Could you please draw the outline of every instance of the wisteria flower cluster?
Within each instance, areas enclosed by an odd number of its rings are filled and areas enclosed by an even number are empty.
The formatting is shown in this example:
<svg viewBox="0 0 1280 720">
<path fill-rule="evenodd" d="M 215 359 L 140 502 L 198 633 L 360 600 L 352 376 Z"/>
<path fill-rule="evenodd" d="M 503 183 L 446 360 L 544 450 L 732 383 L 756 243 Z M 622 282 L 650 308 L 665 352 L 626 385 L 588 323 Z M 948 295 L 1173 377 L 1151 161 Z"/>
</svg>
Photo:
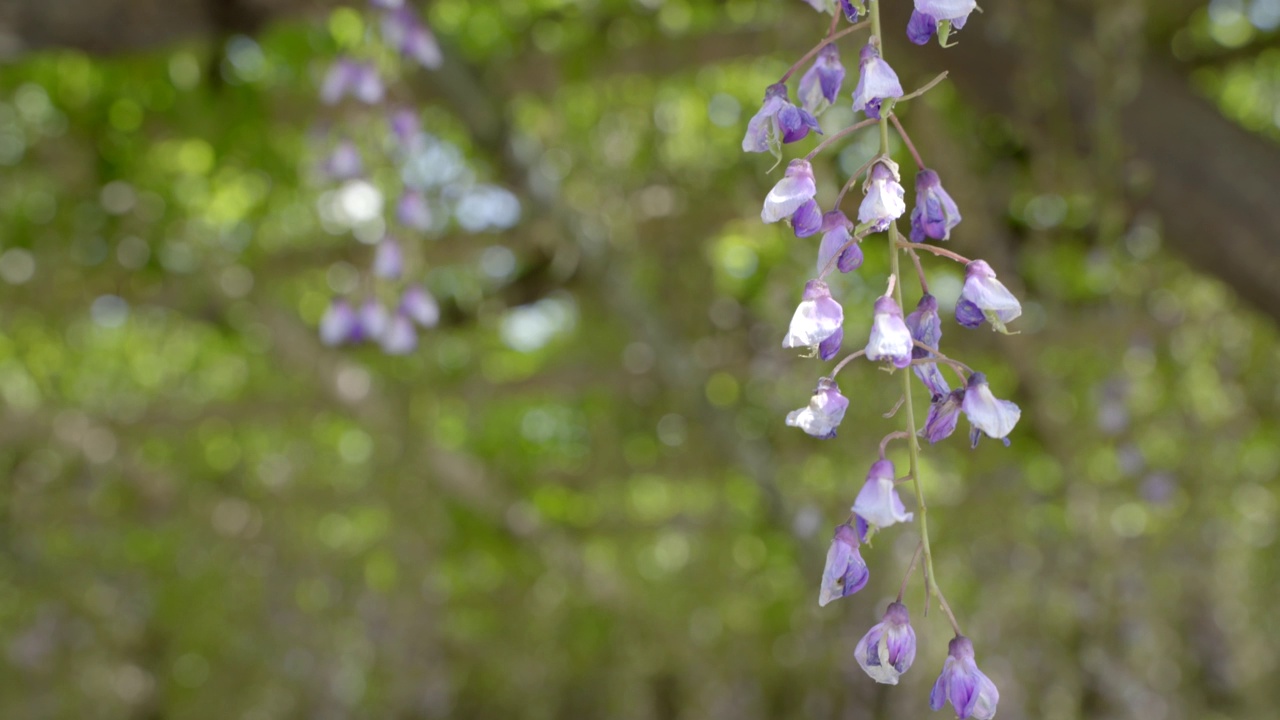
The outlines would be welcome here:
<svg viewBox="0 0 1280 720">
<path fill-rule="evenodd" d="M 902 523 L 916 523 L 920 539 L 897 599 L 855 647 L 855 661 L 874 681 L 894 685 L 915 661 L 916 636 L 903 595 L 917 563 L 922 567 L 927 595 L 936 600 L 956 632 L 929 701 L 935 711 L 950 703 L 958 718 L 991 719 L 996 713 L 1000 692 L 976 664 L 973 643 L 963 635 L 934 574 L 918 458 L 922 438 L 932 445 L 952 436 L 962 416 L 968 423 L 972 448 L 985 436 L 1007 444 L 1021 414 L 1017 405 L 994 394 L 985 375 L 940 352 L 946 321 L 940 316 L 938 299 L 930 293 L 921 253 L 963 263 L 966 278 L 955 304 L 954 322 L 967 329 L 986 325 L 1003 334 L 1021 313 L 1021 305 L 988 263 L 933 244 L 949 241 L 962 220 L 958 206 L 944 188 L 938 172 L 926 166 L 898 117 L 899 106 L 928 90 L 946 74 L 909 95 L 885 57 L 879 0 L 803 0 L 817 10 L 833 16 L 826 37 L 765 91 L 764 103 L 748 125 L 743 151 L 773 153 L 781 162 L 785 146 L 822 131 L 816 118 L 838 101 L 846 75 L 836 42 L 868 27 L 871 33 L 858 51 L 857 80 L 850 97 L 857 122 L 824 138 L 807 154 L 789 161 L 782 176 L 764 199 L 761 217 L 765 223 L 786 223 L 798 239 L 820 234 L 815 277 L 807 281 L 782 345 L 823 361 L 833 361 L 844 344 L 844 308 L 832 293 L 833 273 L 855 272 L 864 262 L 863 240 L 878 233 L 887 236 L 891 271 L 884 292 L 870 308 L 871 329 L 863 345 L 842 359 L 819 381 L 809 403 L 787 415 L 785 423 L 821 440 L 834 438 L 850 404 L 835 381 L 839 372 L 860 357 L 900 377 L 906 429 L 885 435 L 846 522 L 835 528 L 818 593 L 821 607 L 857 592 L 867 585 L 871 570 L 860 552 L 876 535 Z M 851 176 L 824 212 L 813 164 L 820 153 L 844 138 L 871 126 L 879 129 L 879 152 Z M 944 48 L 977 8 L 975 0 L 914 0 L 914 11 L 905 32 L 911 42 L 922 45 L 935 37 Z M 890 128 L 896 131 L 917 166 L 913 204 L 909 214 L 901 167 L 890 156 Z M 921 293 L 913 311 L 904 315 L 902 258 L 905 254 L 915 267 Z M 902 478 L 885 452 L 893 440 L 906 440 L 910 467 Z M 931 401 L 923 424 L 917 426 L 911 392 L 918 381 Z M 843 209 L 843 199 L 860 183 L 861 197 L 854 222 Z M 799 106 L 789 101 L 788 79 L 809 63 L 798 85 Z M 897 488 L 910 482 L 916 505 L 909 512 Z M 954 389 L 945 377 L 944 367 L 960 380 Z M 898 222 L 910 222 L 905 237 Z"/>
<path fill-rule="evenodd" d="M 388 84 L 398 66 L 420 66 L 434 71 L 445 61 L 433 33 L 407 0 L 370 0 L 373 14 L 369 27 L 380 27 L 381 41 L 367 34 L 360 49 L 367 57 L 340 56 L 328 69 L 320 85 L 320 99 L 325 105 L 353 104 L 351 115 L 361 118 L 370 114 L 382 120 L 385 154 L 396 164 L 403 186 L 394 208 L 394 224 L 381 216 L 382 191 L 373 184 L 360 146 L 349 137 L 338 137 L 320 165 L 320 173 L 327 181 L 340 184 L 334 194 L 351 219 L 359 239 L 374 246 L 370 265 L 355 285 L 363 294 L 359 296 L 341 295 L 333 298 L 320 321 L 319 337 L 326 346 L 375 343 L 388 355 L 405 355 L 418 348 L 418 330 L 436 328 L 441 316 L 439 302 L 422 282 L 411 280 L 411 269 L 421 266 L 419 245 L 404 239 L 418 239 L 446 228 L 451 209 L 462 229 L 475 232 L 508 227 L 518 220 L 520 202 L 505 189 L 477 183 L 456 146 L 423 130 L 419 111 L 387 99 L 395 89 Z"/>
</svg>

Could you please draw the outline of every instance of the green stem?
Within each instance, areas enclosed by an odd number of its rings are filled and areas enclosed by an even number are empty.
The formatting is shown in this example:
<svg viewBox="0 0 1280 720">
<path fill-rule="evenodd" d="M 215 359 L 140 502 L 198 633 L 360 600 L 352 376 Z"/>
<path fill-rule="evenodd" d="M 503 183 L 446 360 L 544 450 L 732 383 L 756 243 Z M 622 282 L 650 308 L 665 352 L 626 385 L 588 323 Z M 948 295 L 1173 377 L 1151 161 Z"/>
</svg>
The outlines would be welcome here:
<svg viewBox="0 0 1280 720">
<path fill-rule="evenodd" d="M 937 599 L 957 635 L 961 634 L 958 624 L 946 601 L 936 580 L 932 562 L 932 555 L 927 522 L 927 509 L 920 479 L 919 464 L 919 443 L 912 396 L 911 372 L 900 372 L 907 428 L 907 442 L 909 454 L 909 465 L 917 506 L 916 511 L 925 576 L 926 592 Z M 894 294 L 899 307 L 903 307 L 902 284 L 900 280 L 899 239 L 896 223 L 890 223 L 888 230 L 891 270 L 893 276 L 896 280 Z M 881 2 L 870 2 L 872 33 L 879 46 L 883 58 L 884 50 L 880 11 Z M 889 118 L 883 114 L 879 122 L 881 154 L 888 155 L 890 150 L 889 139 Z"/>
</svg>

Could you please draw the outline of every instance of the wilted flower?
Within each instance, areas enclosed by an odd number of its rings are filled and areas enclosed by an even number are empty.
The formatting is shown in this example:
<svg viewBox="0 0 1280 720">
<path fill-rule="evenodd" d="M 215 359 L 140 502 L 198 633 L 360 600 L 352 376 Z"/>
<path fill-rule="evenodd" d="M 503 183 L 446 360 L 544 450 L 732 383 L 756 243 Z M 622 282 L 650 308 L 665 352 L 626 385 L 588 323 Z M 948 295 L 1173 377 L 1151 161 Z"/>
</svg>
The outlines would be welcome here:
<svg viewBox="0 0 1280 720">
<path fill-rule="evenodd" d="M 821 230 L 824 234 L 818 251 L 817 271 L 820 275 L 827 269 L 832 260 L 836 258 L 836 266 L 840 272 L 847 273 L 861 266 L 864 258 L 858 242 L 853 242 L 853 224 L 844 213 L 838 210 L 834 210 L 824 215 Z"/>
<path fill-rule="evenodd" d="M 863 111 L 870 118 L 879 119 L 883 100 L 903 97 L 904 92 L 898 77 L 892 68 L 882 58 L 878 49 L 871 41 L 860 51 L 859 78 L 853 97 L 853 108 L 854 112 Z"/>
<path fill-rule="evenodd" d="M 1019 301 L 999 280 L 989 264 L 981 260 L 973 260 L 966 267 L 966 279 L 956 309 L 956 319 L 963 326 L 973 328 L 978 327 L 983 320 L 989 322 L 995 330 L 1008 335 L 1006 324 L 1019 317 L 1022 311 Z"/>
<path fill-rule="evenodd" d="M 912 336 L 903 319 L 902 310 L 891 296 L 882 296 L 875 302 L 873 324 L 865 350 L 866 356 L 870 361 L 888 360 L 899 368 L 909 367 L 912 357 Z"/>
<path fill-rule="evenodd" d="M 877 529 L 882 529 L 900 522 L 907 522 L 913 519 L 913 513 L 907 513 L 900 497 L 895 489 L 896 475 L 893 463 L 882 458 L 873 464 L 852 508 L 852 512 L 867 521 L 869 525 Z"/>
<path fill-rule="evenodd" d="M 848 407 L 848 401 L 840 392 L 835 382 L 827 378 L 821 378 L 808 406 L 789 412 L 785 422 L 788 426 L 800 428 L 809 435 L 822 439 L 833 439 L 836 435 L 836 428 L 841 422 Z"/>
<path fill-rule="evenodd" d="M 355 311 L 344 298 L 334 298 L 321 318 L 319 330 L 321 342 L 327 346 L 334 346 L 353 340 L 358 331 L 358 321 Z"/>
<path fill-rule="evenodd" d="M 832 298 L 828 287 L 824 282 L 817 280 L 810 280 L 806 284 L 802 300 L 795 312 L 791 321 L 788 333 L 781 344 L 785 348 L 796 348 L 805 347 L 814 348 L 843 327 L 843 310 L 839 303 Z"/>
<path fill-rule="evenodd" d="M 939 395 L 935 395 L 929 410 L 921 433 L 931 444 L 936 443 L 950 436 L 956 428 L 966 392 L 962 388 Z"/>
<path fill-rule="evenodd" d="M 363 164 L 360 152 L 356 145 L 350 140 L 343 140 L 338 142 L 327 158 L 323 162 L 321 169 L 324 174 L 335 180 L 345 180 L 359 177 L 363 172 Z"/>
<path fill-rule="evenodd" d="M 416 332 L 411 319 L 405 314 L 398 312 L 391 319 L 386 329 L 379 337 L 380 344 L 384 352 L 390 355 L 402 355 L 411 353 L 416 349 L 418 341 Z"/>
<path fill-rule="evenodd" d="M 819 606 L 825 606 L 835 600 L 854 594 L 864 587 L 869 579 L 869 570 L 859 551 L 859 542 L 855 530 L 846 523 L 837 527 L 827 554 L 820 591 Z"/>
<path fill-rule="evenodd" d="M 821 133 L 820 125 L 810 112 L 795 106 L 788 100 L 786 84 L 779 83 L 768 87 L 761 109 L 750 120 L 742 146 L 744 152 L 770 152 L 776 156 L 780 156 L 780 145 L 797 141 L 807 136 L 810 130 Z"/>
<path fill-rule="evenodd" d="M 765 223 L 773 223 L 790 217 L 817 194 L 816 183 L 810 163 L 803 159 L 795 159 L 790 162 L 782 178 L 769 192 L 764 202 L 761 217 Z"/>
<path fill-rule="evenodd" d="M 890 223 L 902 216 L 905 212 L 904 189 L 900 184 L 897 164 L 886 158 L 881 158 L 874 163 L 869 172 L 867 180 L 864 184 L 865 195 L 859 208 L 858 223 L 869 226 L 867 232 L 880 232 L 886 230 Z"/>
<path fill-rule="evenodd" d="M 964 27 L 970 14 L 977 9 L 977 0 L 915 0 L 915 8 L 908 25 L 908 37 L 914 44 L 925 45 L 935 33 L 939 33 L 944 44 L 948 33 L 953 29 L 958 30 Z"/>
<path fill-rule="evenodd" d="M 930 707 L 937 712 L 950 701 L 959 719 L 990 720 L 995 716 L 999 699 L 999 692 L 993 682 L 977 667 L 972 642 L 965 636 L 958 635 L 949 642 L 949 654 L 944 663 L 943 669 L 930 694 Z"/>
<path fill-rule="evenodd" d="M 881 622 L 874 625 L 855 647 L 855 658 L 861 668 L 878 683 L 896 685 L 899 677 L 909 669 L 914 660 L 916 652 L 916 636 L 910 624 L 909 611 L 900 601 L 889 604 Z"/>
<path fill-rule="evenodd" d="M 942 334 L 937 299 L 928 293 L 924 293 L 915 310 L 905 318 L 905 323 L 911 333 L 913 340 L 933 348 L 938 348 Z M 950 388 L 936 363 L 913 365 L 913 370 L 932 395 L 936 396 L 949 392 Z M 912 359 L 917 360 L 933 357 L 933 353 L 916 345 L 912 350 Z"/>
<path fill-rule="evenodd" d="M 805 110 L 815 115 L 819 114 L 835 102 L 841 88 L 846 72 L 841 62 L 838 48 L 834 42 L 823 47 L 819 52 L 812 66 L 802 77 L 799 84 L 798 96 Z"/>
<path fill-rule="evenodd" d="M 378 277 L 389 279 L 398 279 L 403 271 L 403 254 L 400 244 L 392 238 L 384 238 L 376 247 L 373 265 L 373 274 Z"/>
<path fill-rule="evenodd" d="M 420 231 L 428 231 L 432 225 L 432 214 L 425 196 L 420 192 L 412 190 L 406 190 L 402 195 L 397 204 L 397 220 L 404 226 Z"/>
<path fill-rule="evenodd" d="M 937 173 L 925 168 L 916 175 L 916 204 L 912 212 L 910 238 L 914 242 L 923 242 L 927 238 L 938 240 L 948 240 L 950 231 L 962 220 L 956 204 L 942 186 Z"/>
<path fill-rule="evenodd" d="M 414 284 L 406 289 L 401 298 L 399 312 L 406 315 L 425 328 L 433 328 L 438 324 L 440 317 L 440 310 L 437 300 L 424 288 Z"/>
<path fill-rule="evenodd" d="M 962 407 L 965 414 L 972 426 L 970 437 L 972 446 L 976 447 L 982 433 L 1009 444 L 1007 437 L 1020 419 L 1020 408 L 1013 402 L 996 398 L 992 393 L 984 374 L 975 372 L 969 377 Z"/>
</svg>

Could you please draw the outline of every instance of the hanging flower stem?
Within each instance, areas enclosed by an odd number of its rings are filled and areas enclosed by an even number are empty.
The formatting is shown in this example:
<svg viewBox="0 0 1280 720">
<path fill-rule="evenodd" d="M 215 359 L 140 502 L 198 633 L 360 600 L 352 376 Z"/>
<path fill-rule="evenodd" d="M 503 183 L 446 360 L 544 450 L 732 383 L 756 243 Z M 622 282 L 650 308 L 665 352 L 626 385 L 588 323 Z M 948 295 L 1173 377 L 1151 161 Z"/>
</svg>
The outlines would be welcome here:
<svg viewBox="0 0 1280 720">
<path fill-rule="evenodd" d="M 912 397 L 912 373 L 899 373 L 902 386 L 909 458 L 909 468 L 917 506 L 916 510 L 925 578 L 926 594 L 936 597 L 956 633 L 960 634 L 959 627 L 944 598 L 934 573 L 927 521 L 927 508 L 920 479 L 919 464 L 919 444 Z M 897 280 L 901 273 L 899 247 L 903 244 L 900 240 L 896 223 L 890 223 L 888 229 L 892 282 Z M 871 2 L 870 7 L 872 34 L 876 41 L 882 41 L 883 37 L 880 13 L 880 2 Z M 889 118 L 883 115 L 879 122 L 881 154 L 887 155 L 889 151 Z M 895 282 L 895 298 L 900 308 L 903 304 L 901 282 Z"/>
</svg>

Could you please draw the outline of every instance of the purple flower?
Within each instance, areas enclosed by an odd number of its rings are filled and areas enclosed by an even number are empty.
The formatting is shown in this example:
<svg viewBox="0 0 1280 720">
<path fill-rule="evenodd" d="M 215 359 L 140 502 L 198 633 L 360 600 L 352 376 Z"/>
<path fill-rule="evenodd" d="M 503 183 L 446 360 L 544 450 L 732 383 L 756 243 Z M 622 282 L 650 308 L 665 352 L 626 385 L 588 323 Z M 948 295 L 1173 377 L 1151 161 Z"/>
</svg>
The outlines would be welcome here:
<svg viewBox="0 0 1280 720">
<path fill-rule="evenodd" d="M 353 340 L 358 331 L 358 321 L 355 311 L 344 298 L 334 298 L 320 320 L 319 334 L 322 344 L 329 346 L 336 346 Z"/>
<path fill-rule="evenodd" d="M 761 218 L 766 223 L 772 223 L 790 217 L 805 204 L 816 196 L 816 183 L 810 163 L 803 159 L 795 159 L 790 162 L 782 179 L 771 189 L 766 198 L 762 209 Z"/>
<path fill-rule="evenodd" d="M 405 289 L 400 302 L 399 313 L 406 315 L 425 328 L 433 328 L 438 324 L 440 317 L 440 310 L 437 300 L 424 288 L 416 284 Z"/>
<path fill-rule="evenodd" d="M 791 224 L 796 238 L 804 238 L 814 235 L 822 229 L 823 221 L 823 214 L 816 201 L 811 199 L 802 205 L 791 217 Z"/>
<path fill-rule="evenodd" d="M 855 658 L 861 668 L 878 683 L 897 685 L 899 677 L 911 667 L 916 655 L 916 636 L 910 624 L 909 612 L 903 603 L 895 602 L 889 605 L 881 622 L 874 625 L 855 647 Z"/>
<path fill-rule="evenodd" d="M 397 205 L 397 219 L 402 225 L 418 231 L 428 231 L 432 225 L 432 213 L 425 197 L 420 191 L 407 190 L 402 195 Z"/>
<path fill-rule="evenodd" d="M 949 233 L 962 219 L 956 204 L 942 186 L 937 173 L 925 168 L 916 175 L 916 204 L 911 215 L 911 226 L 910 239 L 914 242 L 924 242 L 926 237 L 936 240 L 949 240 Z"/>
<path fill-rule="evenodd" d="M 819 606 L 825 606 L 835 600 L 854 594 L 864 587 L 869 579 L 869 570 L 859 551 L 859 543 L 855 529 L 846 523 L 837 527 L 827 554 L 819 596 Z"/>
<path fill-rule="evenodd" d="M 819 52 L 812 66 L 801 78 L 798 90 L 798 96 L 805 110 L 815 115 L 819 114 L 835 102 L 843 82 L 846 72 L 841 62 L 838 48 L 834 42 L 823 47 Z"/>
<path fill-rule="evenodd" d="M 786 419 L 787 426 L 800 428 L 809 435 L 821 439 L 833 439 L 836 435 L 836 429 L 842 420 L 849 403 L 833 380 L 821 378 L 816 389 L 807 406 L 789 413 Z"/>
<path fill-rule="evenodd" d="M 402 108 L 393 112 L 389 119 L 390 127 L 398 142 L 405 146 L 410 147 L 417 145 L 421 140 L 420 136 L 422 131 L 418 113 L 412 109 Z"/>
<path fill-rule="evenodd" d="M 856 23 L 861 13 L 865 12 L 862 4 L 862 0 L 860 0 L 855 4 L 854 0 L 840 0 L 841 7 L 848 21 L 852 23 Z"/>
<path fill-rule="evenodd" d="M 895 488 L 896 474 L 892 462 L 882 458 L 872 465 L 865 482 L 852 507 L 852 512 L 878 530 L 888 527 L 900 522 L 912 521 L 913 513 L 907 513 L 900 497 Z"/>
<path fill-rule="evenodd" d="M 991 391 L 984 373 L 973 373 L 968 380 L 962 408 L 972 427 L 970 432 L 971 446 L 976 447 L 982 434 L 1004 441 L 1005 445 L 1009 444 L 1007 437 L 1020 419 L 1020 408 L 1013 402 L 996 398 Z"/>
<path fill-rule="evenodd" d="M 401 53 L 428 69 L 436 69 L 443 64 L 443 55 L 433 34 L 410 7 L 403 6 L 384 14 L 382 27 L 384 40 L 390 45 L 396 47 Z"/>
<path fill-rule="evenodd" d="M 931 16 L 914 10 L 907 25 L 907 36 L 912 43 L 923 46 L 929 42 L 937 30 L 937 21 Z"/>
<path fill-rule="evenodd" d="M 933 710 L 940 710 L 947 702 L 951 703 L 959 719 L 990 720 L 995 716 L 999 699 L 999 692 L 994 684 L 976 665 L 972 642 L 966 637 L 958 635 L 949 642 L 949 654 L 944 663 L 943 669 L 930 694 L 930 705 Z"/>
<path fill-rule="evenodd" d="M 749 122 L 742 146 L 744 152 L 770 152 L 780 158 L 780 145 L 797 141 L 807 136 L 810 130 L 821 133 L 820 127 L 816 119 L 807 111 L 796 107 L 788 100 L 786 85 L 779 83 L 768 88 L 761 108 Z"/>
<path fill-rule="evenodd" d="M 826 271 L 832 260 L 836 259 L 836 266 L 840 272 L 847 273 L 860 267 L 864 258 L 858 242 L 852 242 L 853 223 L 840 210 L 833 210 L 823 216 L 822 232 L 824 233 L 818 253 L 817 270 L 820 275 Z"/>
<path fill-rule="evenodd" d="M 923 436 L 932 444 L 936 443 L 950 436 L 956 428 L 966 392 L 962 388 L 940 395 L 936 395 L 929 409 L 922 432 Z"/>
<path fill-rule="evenodd" d="M 363 166 L 361 154 L 355 143 L 349 140 L 340 140 L 321 165 L 321 169 L 324 174 L 335 180 L 345 180 L 359 177 L 363 172 Z"/>
<path fill-rule="evenodd" d="M 913 14 L 908 26 L 908 36 L 911 41 L 919 45 L 927 43 L 934 32 L 938 33 L 941 43 L 945 48 L 947 37 L 952 29 L 958 30 L 963 28 L 970 13 L 977 9 L 977 0 L 915 0 Z"/>
<path fill-rule="evenodd" d="M 817 280 L 810 280 L 806 284 L 802 300 L 795 312 L 791 321 L 788 332 L 782 343 L 783 348 L 814 348 L 841 329 L 843 324 L 843 309 L 832 297 L 828 287 L 824 282 Z"/>
<path fill-rule="evenodd" d="M 395 239 L 385 238 L 377 244 L 373 266 L 373 274 L 378 277 L 395 280 L 399 278 L 403 269 L 403 253 L 400 245 Z"/>
<path fill-rule="evenodd" d="M 370 298 L 362 305 L 359 311 L 359 333 L 361 339 L 377 339 L 381 337 L 389 325 L 390 317 L 385 307 L 375 299 Z"/>
<path fill-rule="evenodd" d="M 365 104 L 375 104 L 382 101 L 385 91 L 382 79 L 376 67 L 370 64 L 359 63 L 346 58 L 341 58 L 334 63 L 327 72 L 321 87 L 321 100 L 326 104 L 335 104 L 349 94 Z"/>
<path fill-rule="evenodd" d="M 881 232 L 887 229 L 890 223 L 902 216 L 906 210 L 904 199 L 905 191 L 900 183 L 897 164 L 887 159 L 881 159 L 873 164 L 864 187 L 865 195 L 859 209 L 859 223 L 868 226 L 868 232 Z"/>
<path fill-rule="evenodd" d="M 417 347 L 418 341 L 416 332 L 411 319 L 405 314 L 398 312 L 391 319 L 386 329 L 379 338 L 380 344 L 384 352 L 390 355 L 402 355 L 412 353 Z"/>
<path fill-rule="evenodd" d="M 931 294 L 925 293 L 914 311 L 906 317 L 905 322 L 912 335 L 913 340 L 934 348 L 939 346 L 942 334 L 937 301 Z M 914 365 L 912 369 L 933 396 L 949 393 L 950 388 L 936 363 Z M 913 360 L 932 357 L 933 353 L 918 346 L 913 346 L 912 353 Z"/>
<path fill-rule="evenodd" d="M 859 78 L 853 97 L 853 108 L 855 112 L 862 111 L 870 118 L 879 119 L 883 100 L 903 97 L 904 92 L 896 73 L 882 58 L 877 47 L 870 42 L 860 51 Z"/>
<path fill-rule="evenodd" d="M 1005 325 L 1021 315 L 1021 306 L 1016 297 L 996 278 L 996 274 L 986 262 L 981 260 L 973 260 L 966 267 L 966 278 L 956 310 L 956 319 L 963 326 L 973 328 L 979 326 L 983 320 L 989 322 L 995 330 L 1009 335 Z"/>
<path fill-rule="evenodd" d="M 912 336 L 903 319 L 901 309 L 891 296 L 882 296 L 875 302 L 873 324 L 865 350 L 866 356 L 870 361 L 888 360 L 900 369 L 908 367 L 912 358 Z"/>
</svg>

